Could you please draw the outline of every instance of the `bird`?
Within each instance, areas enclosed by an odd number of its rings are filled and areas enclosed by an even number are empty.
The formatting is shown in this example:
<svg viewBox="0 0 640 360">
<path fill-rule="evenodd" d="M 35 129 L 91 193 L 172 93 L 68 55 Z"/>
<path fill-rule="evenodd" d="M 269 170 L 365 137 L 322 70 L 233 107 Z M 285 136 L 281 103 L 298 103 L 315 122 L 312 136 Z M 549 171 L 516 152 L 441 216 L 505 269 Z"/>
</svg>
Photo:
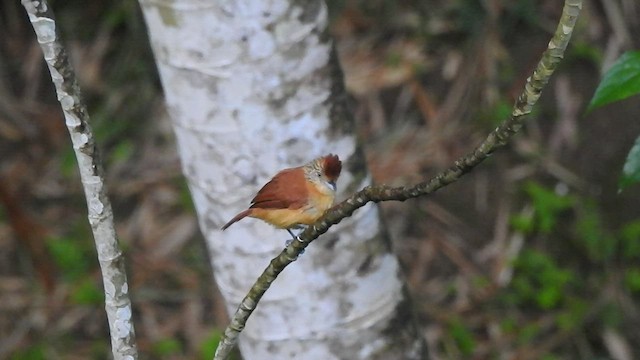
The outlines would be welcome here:
<svg viewBox="0 0 640 360">
<path fill-rule="evenodd" d="M 321 217 L 333 204 L 336 192 L 336 182 L 342 170 L 342 163 L 337 155 L 330 154 L 315 159 L 302 166 L 284 169 L 279 172 L 260 189 L 252 200 L 249 208 L 237 214 L 220 229 L 224 231 L 233 224 L 247 217 L 257 218 L 279 229 L 286 229 L 295 241 L 296 237 L 290 229 L 300 228 L 313 223 Z"/>
</svg>

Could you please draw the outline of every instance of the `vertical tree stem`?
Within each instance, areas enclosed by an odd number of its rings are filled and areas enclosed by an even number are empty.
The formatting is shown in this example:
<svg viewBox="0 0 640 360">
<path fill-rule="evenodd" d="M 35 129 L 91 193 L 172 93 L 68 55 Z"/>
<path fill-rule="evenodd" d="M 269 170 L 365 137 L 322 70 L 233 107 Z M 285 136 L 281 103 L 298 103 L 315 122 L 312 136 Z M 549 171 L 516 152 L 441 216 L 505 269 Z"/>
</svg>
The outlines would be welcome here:
<svg viewBox="0 0 640 360">
<path fill-rule="evenodd" d="M 89 116 L 81 97 L 79 86 L 65 50 L 60 41 L 53 12 L 45 0 L 22 0 L 22 4 L 26 10 L 43 52 L 62 108 L 77 160 L 88 208 L 88 217 L 93 233 L 103 278 L 105 297 L 105 307 L 109 323 L 113 356 L 117 360 L 123 359 L 130 360 L 137 359 L 134 328 L 131 319 L 132 310 L 129 296 L 123 256 L 120 250 L 114 229 L 112 208 L 105 190 L 102 166 L 91 129 L 88 123 Z"/>
</svg>

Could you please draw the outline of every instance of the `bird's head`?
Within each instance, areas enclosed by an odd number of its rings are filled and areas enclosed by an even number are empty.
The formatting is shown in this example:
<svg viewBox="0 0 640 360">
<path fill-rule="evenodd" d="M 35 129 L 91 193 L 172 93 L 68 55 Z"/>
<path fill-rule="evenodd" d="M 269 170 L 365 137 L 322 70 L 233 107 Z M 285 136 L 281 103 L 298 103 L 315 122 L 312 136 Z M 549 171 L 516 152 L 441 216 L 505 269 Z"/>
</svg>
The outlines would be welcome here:
<svg viewBox="0 0 640 360">
<path fill-rule="evenodd" d="M 317 185 L 320 190 L 326 193 L 335 193 L 336 189 L 336 182 L 341 172 L 342 164 L 337 155 L 330 154 L 325 156 L 317 158 L 304 166 L 305 175 L 308 180 Z"/>
</svg>

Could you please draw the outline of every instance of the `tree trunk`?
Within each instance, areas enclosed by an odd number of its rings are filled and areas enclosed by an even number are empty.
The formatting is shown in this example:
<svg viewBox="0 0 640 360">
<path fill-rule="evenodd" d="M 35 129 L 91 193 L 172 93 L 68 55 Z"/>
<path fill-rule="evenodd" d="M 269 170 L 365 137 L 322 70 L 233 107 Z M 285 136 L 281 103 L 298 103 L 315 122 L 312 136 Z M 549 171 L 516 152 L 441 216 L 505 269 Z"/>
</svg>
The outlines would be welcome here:
<svg viewBox="0 0 640 360">
<path fill-rule="evenodd" d="M 256 191 L 280 169 L 300 165 L 319 155 L 335 153 L 343 160 L 343 172 L 338 182 L 338 200 L 369 183 L 370 178 L 355 138 L 352 118 L 346 107 L 342 78 L 327 31 L 327 10 L 324 2 L 248 1 L 208 2 L 204 1 L 157 2 L 140 1 L 158 66 L 183 165 L 195 203 L 201 229 L 206 238 L 216 281 L 226 301 L 229 312 L 233 312 L 259 274 L 282 248 L 289 235 L 254 219 L 245 219 L 223 232 L 219 228 L 236 213 L 246 208 Z M 424 343 L 415 325 L 399 265 L 380 222 L 377 207 L 369 205 L 333 228 L 311 245 L 301 257 L 287 269 L 267 292 L 241 335 L 240 348 L 245 359 L 420 359 L 427 356 Z"/>
</svg>

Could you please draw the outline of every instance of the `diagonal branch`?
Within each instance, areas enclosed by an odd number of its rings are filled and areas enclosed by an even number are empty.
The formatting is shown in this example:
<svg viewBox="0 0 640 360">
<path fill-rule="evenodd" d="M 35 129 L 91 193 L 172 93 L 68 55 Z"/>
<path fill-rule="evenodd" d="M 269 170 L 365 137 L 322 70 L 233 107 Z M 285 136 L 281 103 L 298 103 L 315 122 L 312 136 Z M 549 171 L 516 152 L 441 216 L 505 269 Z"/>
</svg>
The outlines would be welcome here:
<svg viewBox="0 0 640 360">
<path fill-rule="evenodd" d="M 53 12 L 45 0 L 22 0 L 22 4 L 27 12 L 42 50 L 64 114 L 65 120 L 73 145 L 88 206 L 88 217 L 93 233 L 102 272 L 105 294 L 105 307 L 109 323 L 113 357 L 117 360 L 132 360 L 137 358 L 134 328 L 131 319 L 131 304 L 128 294 L 128 288 L 123 257 L 119 247 L 114 228 L 112 207 L 106 193 L 101 162 L 91 129 L 88 123 L 89 117 L 86 107 L 82 99 L 76 77 L 68 58 L 67 54 L 60 41 Z"/>
<path fill-rule="evenodd" d="M 523 91 L 515 103 L 510 118 L 502 123 L 477 147 L 471 152 L 457 160 L 454 164 L 431 179 L 413 186 L 393 187 L 384 185 L 376 186 L 368 186 L 334 207 L 314 224 L 310 226 L 292 243 L 273 259 L 254 284 L 240 304 L 227 328 L 215 354 L 214 359 L 226 359 L 236 343 L 240 332 L 244 329 L 247 320 L 268 288 L 278 275 L 288 265 L 314 240 L 343 219 L 349 216 L 356 210 L 370 202 L 393 201 L 402 201 L 432 193 L 455 181 L 479 164 L 497 149 L 505 145 L 522 127 L 525 119 L 539 98 L 543 89 L 562 58 L 571 37 L 577 18 L 582 7 L 582 0 L 565 0 L 563 12 L 557 28 L 532 75 L 528 78 Z"/>
</svg>

